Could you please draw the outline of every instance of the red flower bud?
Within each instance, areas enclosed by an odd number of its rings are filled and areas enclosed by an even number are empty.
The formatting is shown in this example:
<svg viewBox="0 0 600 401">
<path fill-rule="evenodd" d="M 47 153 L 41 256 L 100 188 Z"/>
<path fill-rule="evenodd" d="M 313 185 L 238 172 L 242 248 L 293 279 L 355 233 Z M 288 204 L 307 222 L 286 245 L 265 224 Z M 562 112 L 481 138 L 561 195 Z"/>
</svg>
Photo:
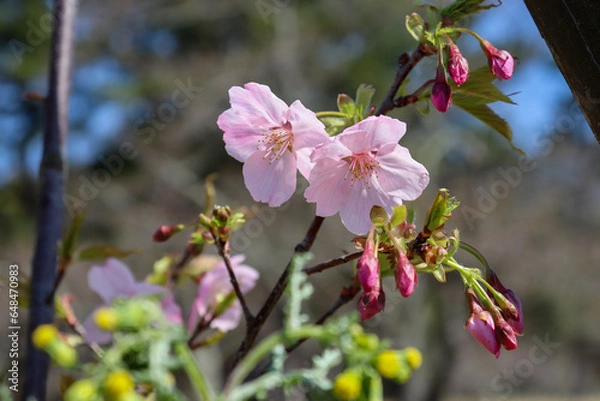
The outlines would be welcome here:
<svg viewBox="0 0 600 401">
<path fill-rule="evenodd" d="M 512 290 L 505 287 L 492 269 L 488 269 L 486 275 L 486 281 L 503 296 L 512 305 L 498 305 L 500 306 L 508 324 L 513 328 L 515 334 L 522 335 L 524 327 L 523 318 L 522 303 L 516 294 Z"/>
<path fill-rule="evenodd" d="M 501 79 L 507 80 L 511 78 L 514 70 L 514 60 L 511 54 L 505 50 L 499 50 L 486 40 L 482 40 L 480 44 L 488 60 L 488 64 L 493 74 Z"/>
<path fill-rule="evenodd" d="M 459 49 L 456 45 L 452 43 L 449 47 L 449 54 L 448 69 L 450 76 L 456 84 L 460 86 L 465 83 L 468 77 L 469 71 L 469 67 L 467 59 L 463 57 Z"/>
<path fill-rule="evenodd" d="M 385 303 L 385 294 L 379 284 L 379 288 L 377 291 L 365 292 L 360 297 L 358 304 L 359 313 L 362 320 L 366 320 L 371 318 L 384 309 Z"/>
<path fill-rule="evenodd" d="M 444 68 L 440 65 L 438 68 L 436 75 L 436 79 L 431 91 L 431 101 L 434 106 L 438 111 L 443 112 L 447 111 L 451 104 L 452 93 L 449 84 L 447 83 L 446 76 Z"/>
<path fill-rule="evenodd" d="M 515 333 L 512 327 L 508 323 L 505 319 L 500 316 L 496 320 L 496 336 L 501 345 L 507 350 L 511 350 L 516 349 L 518 344 Z"/>
<path fill-rule="evenodd" d="M 170 226 L 164 225 L 160 226 L 154 234 L 152 238 L 154 242 L 164 242 L 168 240 L 172 236 L 177 233 L 181 231 L 185 228 L 184 225 L 178 225 Z"/>
<path fill-rule="evenodd" d="M 397 265 L 395 272 L 396 285 L 402 296 L 406 298 L 412 294 L 416 285 L 418 284 L 418 278 L 415 267 L 411 264 L 408 258 L 402 250 L 398 250 Z"/>
</svg>

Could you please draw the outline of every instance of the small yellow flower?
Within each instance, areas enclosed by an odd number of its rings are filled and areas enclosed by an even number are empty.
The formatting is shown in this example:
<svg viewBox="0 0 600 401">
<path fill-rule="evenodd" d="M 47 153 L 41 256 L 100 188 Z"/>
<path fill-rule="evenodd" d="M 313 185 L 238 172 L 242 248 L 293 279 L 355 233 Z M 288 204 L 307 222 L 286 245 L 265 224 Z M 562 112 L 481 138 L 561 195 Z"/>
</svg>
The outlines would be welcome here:
<svg viewBox="0 0 600 401">
<path fill-rule="evenodd" d="M 360 396 L 361 390 L 361 378 L 356 372 L 352 371 L 345 371 L 336 377 L 333 388 L 333 392 L 336 398 L 343 401 L 347 401 L 356 399 Z"/>
<path fill-rule="evenodd" d="M 400 359 L 396 351 L 392 350 L 385 350 L 378 355 L 376 359 L 375 366 L 377 370 L 384 378 L 391 379 L 395 379 L 398 375 L 401 369 Z"/>
<path fill-rule="evenodd" d="M 46 350 L 50 356 L 53 362 L 57 365 L 64 368 L 70 368 L 76 365 L 78 361 L 78 356 L 77 352 L 74 347 L 70 345 L 63 341 L 56 341 L 47 346 Z"/>
<path fill-rule="evenodd" d="M 114 331 L 118 327 L 119 321 L 117 313 L 113 309 L 109 308 L 100 308 L 94 315 L 94 321 L 99 328 L 106 331 Z"/>
<path fill-rule="evenodd" d="M 42 324 L 35 329 L 32 336 L 32 341 L 35 347 L 40 349 L 44 349 L 54 341 L 58 338 L 58 330 L 54 325 L 50 324 Z"/>
<path fill-rule="evenodd" d="M 409 347 L 404 350 L 407 362 L 412 370 L 415 370 L 419 368 L 422 364 L 423 358 L 421 353 L 417 348 L 413 347 Z"/>
<path fill-rule="evenodd" d="M 110 400 L 117 399 L 121 396 L 133 391 L 135 386 L 135 384 L 131 376 L 127 371 L 122 370 L 118 370 L 110 373 L 105 378 L 103 387 L 108 399 Z"/>
<path fill-rule="evenodd" d="M 95 383 L 90 379 L 82 379 L 72 384 L 66 391 L 64 395 L 64 401 L 92 401 L 97 399 L 97 389 Z"/>
</svg>

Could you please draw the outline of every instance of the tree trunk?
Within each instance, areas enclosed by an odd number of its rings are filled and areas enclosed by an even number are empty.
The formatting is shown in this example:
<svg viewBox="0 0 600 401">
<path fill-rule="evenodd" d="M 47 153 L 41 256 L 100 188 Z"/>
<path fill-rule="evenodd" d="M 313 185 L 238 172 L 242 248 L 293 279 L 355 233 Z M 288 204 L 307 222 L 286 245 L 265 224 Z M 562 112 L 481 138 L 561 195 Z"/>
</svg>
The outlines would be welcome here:
<svg viewBox="0 0 600 401">
<path fill-rule="evenodd" d="M 542 36 L 545 40 L 553 56 L 555 61 L 571 89 L 596 138 L 600 143 L 600 1 L 596 0 L 524 0 Z"/>
<path fill-rule="evenodd" d="M 51 49 L 48 93 L 44 103 L 44 139 L 42 159 L 40 167 L 39 200 L 37 220 L 36 224 L 37 236 L 32 266 L 30 293 L 30 305 L 24 387 L 21 400 L 27 400 L 32 397 L 39 401 L 44 401 L 46 397 L 46 384 L 49 362 L 47 355 L 33 347 L 31 340 L 31 334 L 39 325 L 53 322 L 54 311 L 52 295 L 58 260 L 57 247 L 62 234 L 64 182 L 64 153 L 68 130 L 68 117 L 73 34 L 76 0 L 54 0 L 54 26 Z"/>
</svg>

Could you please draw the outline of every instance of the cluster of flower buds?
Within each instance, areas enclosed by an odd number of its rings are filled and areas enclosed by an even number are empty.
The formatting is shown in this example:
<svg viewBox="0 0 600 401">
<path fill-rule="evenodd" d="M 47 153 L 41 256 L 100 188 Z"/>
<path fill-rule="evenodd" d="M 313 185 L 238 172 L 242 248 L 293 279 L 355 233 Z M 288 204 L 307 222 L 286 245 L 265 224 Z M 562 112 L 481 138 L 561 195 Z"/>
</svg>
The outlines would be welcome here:
<svg viewBox="0 0 600 401">
<path fill-rule="evenodd" d="M 487 281 L 491 288 L 487 293 L 477 295 L 472 288 L 467 289 L 466 295 L 471 313 L 465 325 L 466 330 L 482 345 L 498 359 L 501 347 L 510 350 L 517 349 L 517 337 L 523 334 L 523 318 L 521 302 L 513 291 L 504 287 L 493 271 L 489 269 Z"/>
<path fill-rule="evenodd" d="M 447 43 L 444 47 L 448 49 L 448 55 L 446 69 L 441 61 L 436 72 L 436 77 L 432 88 L 430 98 L 432 103 L 437 110 L 441 112 L 446 112 L 452 103 L 452 90 L 446 78 L 446 70 L 456 85 L 460 86 L 466 83 L 469 75 L 469 65 L 467 59 L 463 56 L 458 47 L 447 35 L 445 35 Z M 459 30 L 468 33 L 477 38 L 486 57 L 491 71 L 497 77 L 503 80 L 507 80 L 511 78 L 514 70 L 514 60 L 511 54 L 505 50 L 499 50 L 489 42 L 470 30 L 464 29 Z M 442 56 L 440 51 L 440 60 L 442 60 Z"/>
<path fill-rule="evenodd" d="M 195 235 L 201 242 L 203 240 L 208 243 L 212 243 L 214 239 L 223 244 L 229 241 L 232 232 L 239 228 L 245 221 L 243 213 L 233 212 L 229 206 L 221 206 L 215 205 L 211 213 L 211 217 L 210 218 L 203 214 L 199 214 L 199 228 L 200 232 Z"/>
</svg>

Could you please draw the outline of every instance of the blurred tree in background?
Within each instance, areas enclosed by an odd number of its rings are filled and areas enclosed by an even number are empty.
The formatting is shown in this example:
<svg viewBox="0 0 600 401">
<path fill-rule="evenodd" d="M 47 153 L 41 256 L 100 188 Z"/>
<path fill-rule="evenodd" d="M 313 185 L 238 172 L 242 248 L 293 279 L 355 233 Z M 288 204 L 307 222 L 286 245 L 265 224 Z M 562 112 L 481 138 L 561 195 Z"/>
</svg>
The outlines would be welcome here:
<svg viewBox="0 0 600 401">
<path fill-rule="evenodd" d="M 404 16 L 414 10 L 411 2 L 375 0 L 368 2 L 268 0 L 206 2 L 197 0 L 135 2 L 83 0 L 79 6 L 71 104 L 66 207 L 86 206 L 87 219 L 81 239 L 86 243 L 155 250 L 126 260 L 140 272 L 149 271 L 155 259 L 165 252 L 179 253 L 182 243 L 151 244 L 151 235 L 160 224 L 193 222 L 204 201 L 203 178 L 217 170 L 217 203 L 251 207 L 261 217 L 232 247 L 262 271 L 261 281 L 248 300 L 258 305 L 275 280 L 283 265 L 314 214 L 314 207 L 295 197 L 283 212 L 255 204 L 241 183 L 240 164 L 226 155 L 215 118 L 228 107 L 227 88 L 252 81 L 268 84 L 286 103 L 299 99 L 312 110 L 333 109 L 338 92 L 352 94 L 361 82 L 376 87 L 375 104 L 381 100 L 393 78 L 398 55 L 417 44 L 404 28 Z M 592 242 L 600 236 L 600 150 L 523 6 L 506 4 L 473 21 L 483 35 L 519 57 L 514 79 L 502 89 L 521 92 L 513 97 L 519 105 L 500 108 L 513 125 L 515 140 L 533 158 L 525 166 L 502 138 L 455 107 L 445 117 L 434 111 L 424 118 L 411 106 L 391 113 L 409 125 L 403 145 L 431 171 L 432 182 L 424 199 L 430 199 L 438 187 L 447 187 L 463 203 L 455 220 L 465 241 L 476 243 L 491 264 L 522 297 L 527 323 L 521 347 L 495 361 L 461 329 L 468 308 L 456 296 L 461 284 L 442 286 L 428 279 L 412 299 L 391 299 L 384 313 L 365 323 L 367 328 L 391 339 L 395 346 L 417 345 L 425 351 L 425 367 L 406 388 L 395 390 L 409 399 L 434 400 L 458 394 L 505 399 L 516 394 L 576 395 L 600 393 L 600 308 L 596 296 L 600 283 L 600 248 Z M 49 9 L 42 1 L 5 0 L 0 6 L 0 148 L 0 247 L 3 261 L 20 261 L 27 273 L 33 245 L 36 202 L 35 183 L 41 148 L 42 104 L 21 98 L 25 92 L 45 93 L 50 32 Z M 313 252 L 326 258 L 330 249 L 351 251 L 349 239 L 337 218 L 327 219 Z M 314 284 L 320 295 L 311 306 L 315 314 L 322 313 L 338 295 L 336 282 L 352 273 L 347 268 L 325 272 Z M 72 270 L 62 289 L 77 296 L 76 313 L 85 316 L 97 302 L 81 284 L 89 266 L 81 265 Z M 210 361 L 216 383 L 240 340 L 242 332 L 197 355 Z M 485 63 L 476 43 L 463 38 L 467 58 Z M 419 65 L 413 73 L 417 77 L 434 76 L 432 59 Z M 195 289 L 191 286 L 177 296 L 190 301 Z M 415 211 L 423 213 L 428 204 L 416 202 Z M 297 351 L 300 355 L 311 348 L 308 343 Z M 267 325 L 277 328 L 277 314 Z M 445 152 L 431 153 L 432 143 Z M 511 32 L 512 17 L 520 21 Z"/>
</svg>

